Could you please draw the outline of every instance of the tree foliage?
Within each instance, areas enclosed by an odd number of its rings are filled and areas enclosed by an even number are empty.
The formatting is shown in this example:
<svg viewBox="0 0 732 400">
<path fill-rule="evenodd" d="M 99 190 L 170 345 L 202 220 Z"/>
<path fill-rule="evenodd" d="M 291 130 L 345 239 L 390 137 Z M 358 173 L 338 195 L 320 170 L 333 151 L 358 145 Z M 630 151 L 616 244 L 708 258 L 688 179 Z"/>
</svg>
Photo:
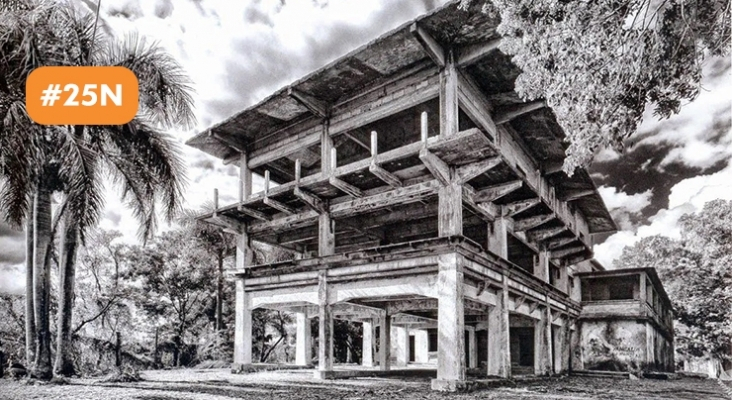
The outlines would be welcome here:
<svg viewBox="0 0 732 400">
<path fill-rule="evenodd" d="M 544 98 L 567 135 L 569 143 L 564 169 L 569 173 L 590 163 L 596 151 L 609 146 L 621 152 L 624 140 L 634 133 L 648 104 L 652 107 L 657 117 L 666 118 L 678 112 L 683 103 L 693 100 L 699 92 L 703 60 L 709 57 L 729 55 L 730 46 L 730 2 L 726 0 L 612 0 L 586 1 L 551 0 L 487 0 L 483 6 L 484 11 L 501 17 L 497 31 L 504 37 L 500 47 L 522 71 L 516 80 L 515 91 L 528 100 Z M 467 7 L 476 0 L 463 0 L 461 6 Z"/>
<path fill-rule="evenodd" d="M 711 355 L 722 359 L 729 358 L 728 347 L 732 337 L 732 201 L 715 200 L 706 204 L 700 213 L 684 215 L 680 221 L 682 235 L 680 240 L 659 236 L 645 237 L 634 246 L 626 249 L 620 259 L 616 261 L 616 266 L 624 268 L 647 267 L 656 268 L 672 303 L 677 324 L 677 352 L 696 357 Z"/>
</svg>

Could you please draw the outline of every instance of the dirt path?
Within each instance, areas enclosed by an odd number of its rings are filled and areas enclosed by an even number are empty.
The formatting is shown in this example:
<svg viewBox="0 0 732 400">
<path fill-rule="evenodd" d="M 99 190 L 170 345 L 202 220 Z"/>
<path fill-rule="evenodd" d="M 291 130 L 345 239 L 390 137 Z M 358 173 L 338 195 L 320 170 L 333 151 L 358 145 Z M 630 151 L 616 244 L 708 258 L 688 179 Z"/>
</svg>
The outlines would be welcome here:
<svg viewBox="0 0 732 400">
<path fill-rule="evenodd" d="M 28 384 L 22 381 L 0 380 L 0 399 L 24 400 L 29 399 L 66 400 L 79 399 L 109 400 L 124 399 L 147 400 L 219 400 L 242 399 L 262 400 L 291 399 L 295 400 L 318 399 L 362 400 L 387 398 L 414 399 L 444 399 L 445 395 L 429 391 L 429 378 L 365 378 L 330 381 L 318 381 L 312 378 L 312 371 L 263 372 L 245 375 L 233 375 L 227 370 L 181 370 L 177 371 L 149 371 L 142 374 L 145 381 L 136 383 L 105 384 L 91 379 L 74 379 L 68 385 Z M 496 388 L 448 396 L 455 399 L 480 399 L 523 400 L 544 399 L 565 400 L 596 399 L 611 400 L 640 399 L 689 400 L 730 400 L 722 386 L 714 380 L 689 379 L 675 380 L 626 380 L 603 378 L 566 377 L 516 382 Z"/>
</svg>

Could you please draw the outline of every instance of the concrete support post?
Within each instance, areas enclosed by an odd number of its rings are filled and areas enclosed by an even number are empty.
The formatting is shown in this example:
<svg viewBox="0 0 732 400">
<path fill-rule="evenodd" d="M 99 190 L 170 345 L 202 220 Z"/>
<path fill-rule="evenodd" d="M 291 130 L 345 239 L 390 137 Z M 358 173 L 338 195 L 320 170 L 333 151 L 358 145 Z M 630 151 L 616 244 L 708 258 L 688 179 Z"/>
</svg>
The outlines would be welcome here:
<svg viewBox="0 0 732 400">
<path fill-rule="evenodd" d="M 249 296 L 245 289 L 245 283 L 243 279 L 237 279 L 236 284 L 235 307 L 235 326 L 234 349 L 234 363 L 238 365 L 252 364 L 252 319 L 249 298 Z M 235 266 L 238 271 L 242 271 L 253 264 L 253 252 L 251 246 L 251 242 L 246 231 L 246 225 L 242 224 L 240 228 L 241 233 L 237 236 L 236 245 Z M 245 171 L 246 173 L 246 164 L 244 166 Z"/>
<path fill-rule="evenodd" d="M 318 291 L 319 299 L 319 322 L 318 369 L 315 374 L 316 378 L 324 379 L 328 378 L 333 366 L 333 336 L 332 338 L 333 323 L 331 307 L 328 303 L 328 293 L 327 276 L 325 270 L 321 270 L 318 277 L 319 279 Z"/>
<path fill-rule="evenodd" d="M 553 360 L 551 344 L 552 344 L 552 338 L 551 321 L 552 317 L 549 307 L 544 307 L 544 311 L 541 318 L 535 322 L 535 363 L 535 375 L 541 376 L 546 375 L 550 375 L 552 371 L 552 364 Z"/>
<path fill-rule="evenodd" d="M 251 171 L 248 166 L 248 157 L 246 153 L 242 153 L 240 157 L 239 164 L 240 169 L 239 182 L 239 202 L 243 201 L 247 199 L 251 196 L 252 190 L 252 175 Z"/>
<path fill-rule="evenodd" d="M 415 336 L 415 363 L 419 363 L 423 364 L 429 362 L 429 336 L 427 330 L 414 330 Z"/>
<path fill-rule="evenodd" d="M 311 337 L 311 329 L 309 320 L 306 313 L 296 313 L 296 365 L 303 366 L 310 365 L 312 356 Z"/>
<path fill-rule="evenodd" d="M 385 371 L 390 370 L 391 336 L 391 317 L 385 313 L 380 314 L 380 333 L 379 340 L 380 338 L 379 353 L 379 364 L 380 370 Z"/>
<path fill-rule="evenodd" d="M 239 278 L 236 282 L 235 315 L 235 327 L 234 350 L 234 363 L 238 365 L 247 365 L 252 363 L 252 320 L 251 311 L 249 308 L 249 295 L 245 292 L 244 281 Z"/>
<path fill-rule="evenodd" d="M 477 337 L 475 329 L 476 328 L 470 327 L 467 328 L 468 334 L 468 367 L 472 369 L 478 367 L 478 354 Z"/>
<path fill-rule="evenodd" d="M 549 282 L 549 272 L 550 252 L 547 250 L 540 250 L 538 258 L 538 262 L 534 265 L 534 275 L 538 278 L 546 282 Z"/>
<path fill-rule="evenodd" d="M 330 214 L 326 213 L 319 214 L 319 228 L 318 255 L 321 257 L 334 254 L 335 250 L 335 221 L 332 220 Z"/>
<path fill-rule="evenodd" d="M 570 352 L 570 361 L 569 370 L 574 371 L 585 370 L 584 361 L 582 352 L 581 341 L 581 336 L 582 324 L 579 320 L 571 324 L 569 330 L 571 351 Z"/>
<path fill-rule="evenodd" d="M 398 326 L 400 327 L 394 327 L 391 331 L 395 334 L 394 336 L 396 355 L 396 362 L 398 366 L 404 366 L 408 365 L 410 356 L 409 347 L 409 332 L 407 328 Z"/>
<path fill-rule="evenodd" d="M 438 228 L 439 236 L 443 237 L 455 235 L 462 235 L 463 231 L 463 217 L 462 194 L 462 185 L 456 182 L 452 182 L 445 186 L 441 186 L 438 191 L 439 198 L 438 199 Z"/>
<path fill-rule="evenodd" d="M 507 234 L 508 230 L 508 222 L 507 218 L 502 217 L 500 218 L 496 218 L 493 222 L 488 224 L 488 240 L 487 247 L 489 251 L 502 258 L 508 260 L 508 238 Z"/>
<path fill-rule="evenodd" d="M 566 265 L 562 265 L 559 270 L 559 278 L 557 283 L 557 287 L 563 292 L 567 294 L 571 294 L 569 292 L 569 285 L 568 268 Z"/>
<path fill-rule="evenodd" d="M 504 378 L 510 378 L 511 374 L 509 312 L 508 307 L 509 301 L 507 279 L 504 271 L 503 282 L 503 287 L 501 291 L 498 295 L 497 305 L 489 310 L 488 315 L 488 349 L 487 372 L 487 376 L 496 376 Z"/>
<path fill-rule="evenodd" d="M 569 350 L 570 346 L 569 339 L 569 323 L 565 317 L 562 326 L 554 326 L 553 330 L 554 352 L 553 356 L 554 360 L 553 372 L 556 374 L 560 374 L 564 373 L 568 370 L 569 358 Z"/>
<path fill-rule="evenodd" d="M 571 279 L 573 280 L 573 289 L 571 294 L 570 295 L 571 299 L 577 301 L 581 301 L 582 297 L 581 290 L 581 281 L 579 277 L 574 275 Z"/>
<path fill-rule="evenodd" d="M 438 256 L 437 292 L 438 296 L 438 359 L 437 378 L 431 382 L 433 390 L 452 391 L 460 389 L 465 383 L 465 337 L 463 293 L 463 272 L 462 257 L 454 253 Z"/>
<path fill-rule="evenodd" d="M 451 50 L 446 52 L 446 65 L 440 74 L 440 137 L 445 138 L 455 135 L 459 129 L 458 81 L 458 72 L 453 51 Z"/>
<path fill-rule="evenodd" d="M 374 330 L 373 323 L 365 321 L 362 324 L 363 329 L 362 338 L 362 365 L 365 367 L 373 367 L 374 363 L 373 354 L 373 336 Z"/>
<path fill-rule="evenodd" d="M 639 300 L 641 304 L 645 304 L 647 300 L 648 296 L 646 282 L 646 274 L 642 272 L 639 276 L 639 282 L 638 280 L 639 285 L 638 292 L 639 290 L 638 300 Z"/>
</svg>

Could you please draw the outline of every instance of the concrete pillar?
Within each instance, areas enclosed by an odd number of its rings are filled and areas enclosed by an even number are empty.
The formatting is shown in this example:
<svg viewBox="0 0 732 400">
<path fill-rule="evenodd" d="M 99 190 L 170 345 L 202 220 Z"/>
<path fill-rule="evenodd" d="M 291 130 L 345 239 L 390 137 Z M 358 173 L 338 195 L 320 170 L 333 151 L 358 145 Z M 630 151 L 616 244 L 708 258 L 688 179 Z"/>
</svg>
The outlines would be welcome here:
<svg viewBox="0 0 732 400">
<path fill-rule="evenodd" d="M 384 312 L 380 317 L 380 333 L 379 358 L 380 370 L 385 371 L 390 370 L 391 336 L 391 316 L 385 314 Z"/>
<path fill-rule="evenodd" d="M 431 382 L 433 390 L 452 391 L 456 390 L 464 385 L 465 377 L 465 338 L 463 292 L 463 268 L 461 256 L 454 253 L 438 256 L 438 274 L 437 283 L 438 305 L 438 359 L 437 378 Z"/>
<path fill-rule="evenodd" d="M 547 250 L 540 250 L 538 258 L 538 262 L 534 266 L 534 275 L 538 278 L 546 282 L 549 282 L 549 270 L 550 252 Z"/>
<path fill-rule="evenodd" d="M 503 289 L 498 293 L 497 306 L 491 307 L 488 313 L 488 346 L 487 375 L 506 378 L 510 378 L 511 374 L 509 315 L 508 306 L 509 302 L 507 282 L 507 278 L 503 276 Z"/>
<path fill-rule="evenodd" d="M 236 279 L 235 313 L 234 361 L 234 363 L 240 365 L 252 364 L 252 319 L 249 301 L 249 296 L 245 289 L 245 284 L 243 279 Z M 246 231 L 246 225 L 243 224 L 241 228 L 242 233 L 237 236 L 236 245 L 235 266 L 238 271 L 242 271 L 253 264 L 253 252 L 251 248 L 251 242 Z"/>
<path fill-rule="evenodd" d="M 306 313 L 296 313 L 296 365 L 303 366 L 309 365 L 311 362 L 311 329 L 309 320 Z"/>
<path fill-rule="evenodd" d="M 553 358 L 551 345 L 552 341 L 551 322 L 552 318 L 550 309 L 548 307 L 544 307 L 544 311 L 541 318 L 535 322 L 535 353 L 534 351 L 535 360 L 534 364 L 535 375 L 550 375 L 552 371 L 552 364 Z"/>
<path fill-rule="evenodd" d="M 374 363 L 373 356 L 373 329 L 374 331 L 373 323 L 364 321 L 362 324 L 363 329 L 362 340 L 362 365 L 365 367 L 373 367 Z"/>
<path fill-rule="evenodd" d="M 234 363 L 238 365 L 247 365 L 252 363 L 252 316 L 249 307 L 249 296 L 245 289 L 243 279 L 237 279 L 236 284 L 235 313 L 235 326 L 234 349 Z"/>
<path fill-rule="evenodd" d="M 565 264 L 559 267 L 559 278 L 557 282 L 557 288 L 563 292 L 569 295 L 569 285 L 568 268 Z"/>
<path fill-rule="evenodd" d="M 507 227 L 508 222 L 507 218 L 500 217 L 502 218 L 496 218 L 493 222 L 488 224 L 488 240 L 487 247 L 490 252 L 507 260 L 508 258 L 508 240 L 507 233 L 508 229 Z"/>
<path fill-rule="evenodd" d="M 468 368 L 478 368 L 478 354 L 477 337 L 475 329 L 476 328 L 470 327 L 467 328 L 468 334 Z"/>
<path fill-rule="evenodd" d="M 554 343 L 553 352 L 554 361 L 553 372 L 556 374 L 561 374 L 567 372 L 569 364 L 569 357 L 570 355 L 569 350 L 570 346 L 569 339 L 569 324 L 566 318 L 563 318 L 563 324 L 560 326 L 555 325 L 553 328 L 553 332 L 552 339 Z"/>
<path fill-rule="evenodd" d="M 571 278 L 573 281 L 573 289 L 571 294 L 570 295 L 571 299 L 577 301 L 581 301 L 582 297 L 581 290 L 581 281 L 579 277 L 580 276 L 574 276 Z"/>
<path fill-rule="evenodd" d="M 319 285 L 318 289 L 319 301 L 319 332 L 318 355 L 318 369 L 315 374 L 316 378 L 324 379 L 329 377 L 333 367 L 333 339 L 332 335 L 333 329 L 333 323 L 331 307 L 328 303 L 327 271 L 321 270 L 319 273 Z"/>
<path fill-rule="evenodd" d="M 641 304 L 645 304 L 648 298 L 646 282 L 646 274 L 642 272 L 639 276 L 639 280 L 638 282 L 639 286 L 638 290 L 639 290 L 638 300 L 639 300 Z"/>
<path fill-rule="evenodd" d="M 394 336 L 396 355 L 396 359 L 397 365 L 402 366 L 408 365 L 410 356 L 409 347 L 409 332 L 407 328 L 398 326 L 392 329 Z"/>
<path fill-rule="evenodd" d="M 575 321 L 570 327 L 569 333 L 570 337 L 570 355 L 571 353 L 570 360 L 569 371 L 579 371 L 585 369 L 584 365 L 584 361 L 582 351 L 581 343 L 582 339 L 581 337 L 582 333 L 582 323 L 579 321 Z"/>
<path fill-rule="evenodd" d="M 415 342 L 415 363 L 429 363 L 429 336 L 427 330 L 414 330 Z"/>
</svg>

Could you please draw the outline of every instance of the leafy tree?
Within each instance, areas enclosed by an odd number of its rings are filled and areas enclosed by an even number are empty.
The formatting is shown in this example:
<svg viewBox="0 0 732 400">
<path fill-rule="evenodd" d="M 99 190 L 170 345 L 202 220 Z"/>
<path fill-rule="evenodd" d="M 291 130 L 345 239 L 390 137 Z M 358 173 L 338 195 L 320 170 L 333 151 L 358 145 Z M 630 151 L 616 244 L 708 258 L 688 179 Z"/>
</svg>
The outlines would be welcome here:
<svg viewBox="0 0 732 400">
<path fill-rule="evenodd" d="M 224 259 L 235 254 L 236 247 L 235 236 L 225 232 L 220 228 L 200 220 L 196 217 L 200 214 L 189 210 L 184 210 L 180 221 L 185 229 L 190 230 L 190 234 L 198 239 L 206 251 L 211 255 L 216 258 L 217 274 L 216 281 L 216 319 L 215 330 L 218 332 L 224 329 L 223 306 L 225 301 L 224 296 Z M 211 211 L 213 207 L 206 205 L 203 212 Z"/>
<path fill-rule="evenodd" d="M 729 344 L 732 340 L 732 248 L 732 201 L 715 200 L 706 204 L 699 214 L 687 214 L 680 219 L 681 240 L 658 236 L 644 238 L 632 247 L 626 248 L 620 259 L 616 261 L 616 266 L 625 268 L 648 267 L 656 268 L 673 305 L 676 324 L 677 352 L 685 356 L 700 357 L 708 355 L 724 360 L 730 360 Z"/>
<path fill-rule="evenodd" d="M 568 136 L 569 144 L 564 169 L 570 174 L 578 166 L 589 165 L 596 151 L 609 146 L 622 151 L 624 140 L 633 134 L 641 120 L 647 104 L 652 106 L 657 117 L 666 118 L 678 112 L 684 102 L 693 100 L 699 92 L 703 61 L 710 56 L 728 56 L 730 48 L 731 7 L 729 0 L 607 0 L 591 1 L 547 0 L 489 0 L 485 1 L 463 0 L 461 6 L 466 8 L 482 2 L 484 12 L 500 17 L 498 31 L 503 37 L 500 47 L 522 71 L 516 80 L 515 92 L 528 100 L 544 98 Z"/>
<path fill-rule="evenodd" d="M 4 351 L 6 360 L 10 358 L 17 360 L 21 358 L 24 350 L 23 335 L 25 324 L 25 318 L 23 306 L 24 300 L 21 296 L 6 294 L 0 294 L 0 351 Z"/>
<path fill-rule="evenodd" d="M 136 292 L 135 302 L 151 319 L 163 321 L 163 327 L 172 337 L 174 356 L 174 364 L 179 367 L 182 363 L 180 355 L 190 341 L 185 339 L 196 337 L 201 329 L 207 322 L 207 312 L 215 297 L 215 286 L 210 284 L 216 280 L 216 270 L 211 256 L 192 238 L 185 231 L 179 230 L 165 233 L 155 239 L 146 247 L 132 247 L 133 267 L 130 277 L 139 284 L 140 290 Z"/>
<path fill-rule="evenodd" d="M 48 300 L 52 236 L 50 197 L 55 190 L 66 194 L 56 221 L 65 220 L 62 226 L 63 254 L 60 260 L 60 304 L 56 372 L 67 375 L 73 372 L 69 354 L 76 252 L 80 241 L 84 241 L 86 231 L 95 226 L 104 207 L 102 192 L 104 172 L 111 173 L 114 182 L 123 188 L 123 197 L 141 223 L 141 236 L 149 239 L 155 227 L 157 204 L 171 220 L 181 204 L 183 167 L 173 138 L 159 131 L 159 127 L 188 126 L 193 122 L 192 105 L 187 79 L 175 61 L 158 47 L 148 45 L 134 36 L 122 40 L 97 34 L 94 15 L 81 13 L 70 3 L 39 0 L 16 1 L 14 8 L 0 8 L 0 44 L 4 63 L 0 69 L 0 116 L 4 117 L 0 131 L 0 180 L 4 181 L 0 191 L 0 204 L 8 221 L 19 226 L 27 215 L 33 215 L 35 236 L 33 295 L 37 336 L 34 372 L 38 377 L 47 378 L 51 375 Z M 39 127 L 28 118 L 24 105 L 25 79 L 34 68 L 50 65 L 110 65 L 127 67 L 135 73 L 140 83 L 140 109 L 136 118 L 125 126 Z"/>
</svg>

